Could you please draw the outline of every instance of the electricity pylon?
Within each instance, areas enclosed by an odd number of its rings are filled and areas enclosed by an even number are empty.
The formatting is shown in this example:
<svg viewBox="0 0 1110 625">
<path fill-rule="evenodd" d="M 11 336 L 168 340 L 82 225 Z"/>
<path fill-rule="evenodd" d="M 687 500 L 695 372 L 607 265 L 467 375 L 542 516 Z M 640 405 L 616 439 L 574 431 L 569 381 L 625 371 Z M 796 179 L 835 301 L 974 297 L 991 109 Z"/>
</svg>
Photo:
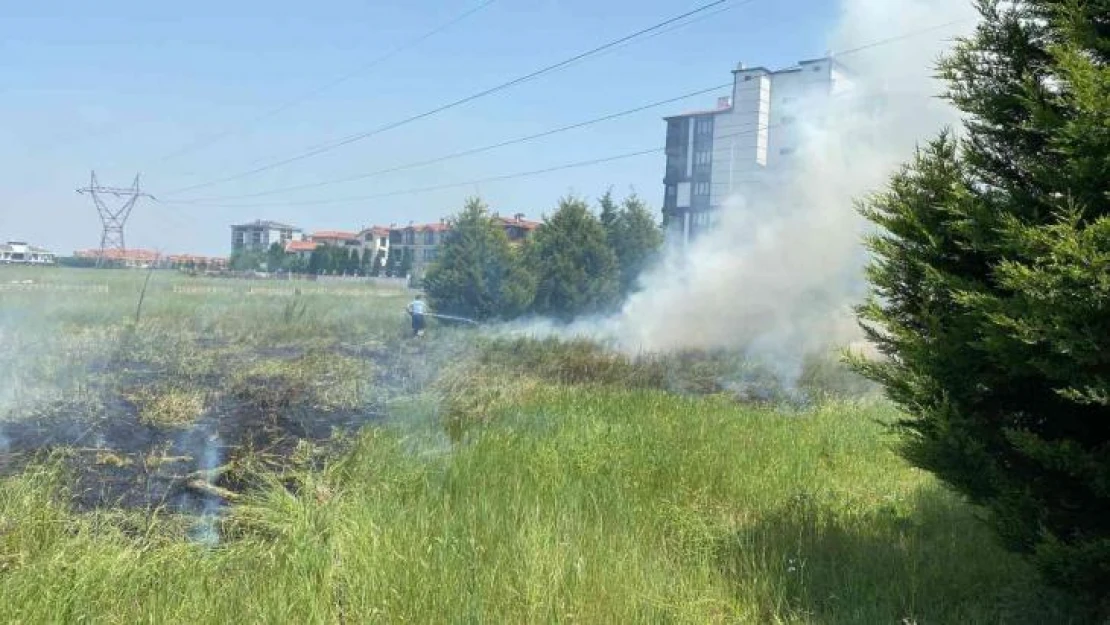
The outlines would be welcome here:
<svg viewBox="0 0 1110 625">
<path fill-rule="evenodd" d="M 97 263 L 98 267 L 102 265 L 107 250 L 118 250 L 121 256 L 125 251 L 124 227 L 135 205 L 140 197 L 154 198 L 140 189 L 140 176 L 137 174 L 130 188 L 100 187 L 94 170 L 91 174 L 91 181 L 88 187 L 77 189 L 78 193 L 90 195 L 99 214 L 103 227 Z M 110 208 L 104 201 L 104 195 L 112 195 L 123 202 L 115 208 Z"/>
</svg>

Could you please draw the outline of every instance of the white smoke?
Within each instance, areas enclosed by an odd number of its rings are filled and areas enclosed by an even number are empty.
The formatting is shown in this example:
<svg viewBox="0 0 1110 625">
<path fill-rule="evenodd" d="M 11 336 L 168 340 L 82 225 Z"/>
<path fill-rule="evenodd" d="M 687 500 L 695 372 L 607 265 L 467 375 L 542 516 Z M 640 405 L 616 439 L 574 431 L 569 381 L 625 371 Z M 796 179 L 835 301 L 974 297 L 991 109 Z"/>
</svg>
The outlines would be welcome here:
<svg viewBox="0 0 1110 625">
<path fill-rule="evenodd" d="M 805 352 L 832 346 L 844 346 L 861 338 L 851 307 L 861 301 L 865 287 L 862 269 L 867 257 L 861 241 L 868 224 L 857 214 L 854 201 L 882 188 L 893 172 L 911 158 L 915 147 L 932 138 L 945 126 L 958 127 L 958 113 L 940 98 L 945 86 L 934 78 L 936 63 L 955 38 L 973 29 L 976 14 L 969 0 L 841 0 L 841 18 L 828 40 L 836 61 L 847 70 L 851 87 L 822 103 L 803 103 L 797 119 L 804 124 L 801 143 L 794 157 L 797 166 L 763 192 L 735 195 L 727 203 L 714 230 L 696 239 L 687 250 L 670 249 L 660 264 L 641 277 L 641 290 L 631 296 L 617 315 L 603 319 L 582 320 L 566 328 L 532 323 L 515 328 L 533 334 L 569 334 L 609 341 L 629 351 L 663 351 L 687 348 L 738 348 L 780 366 L 784 375 L 795 375 Z"/>
</svg>

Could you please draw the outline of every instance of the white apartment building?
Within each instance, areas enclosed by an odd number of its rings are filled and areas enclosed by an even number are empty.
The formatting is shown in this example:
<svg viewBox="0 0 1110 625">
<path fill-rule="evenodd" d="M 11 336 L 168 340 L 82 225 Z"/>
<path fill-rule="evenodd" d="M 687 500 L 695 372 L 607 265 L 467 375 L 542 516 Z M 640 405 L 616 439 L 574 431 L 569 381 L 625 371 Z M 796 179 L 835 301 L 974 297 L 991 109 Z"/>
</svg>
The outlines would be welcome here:
<svg viewBox="0 0 1110 625">
<path fill-rule="evenodd" d="M 799 120 L 818 114 L 829 96 L 847 87 L 846 71 L 830 57 L 804 61 L 793 67 L 776 71 L 760 67 L 747 68 L 742 63 L 733 71 L 734 79 L 731 96 L 718 98 L 716 108 L 667 117 L 666 163 L 663 214 L 669 237 L 685 242 L 714 225 L 718 211 L 732 195 L 758 193 L 760 186 L 772 184 L 776 175 L 787 171 L 799 145 Z"/>
<path fill-rule="evenodd" d="M 243 249 L 266 251 L 272 244 L 277 243 L 283 246 L 294 239 L 295 234 L 302 233 L 300 229 L 289 225 L 271 221 L 257 220 L 251 223 L 232 225 L 232 251 Z"/>
<path fill-rule="evenodd" d="M 56 263 L 56 255 L 47 249 L 34 246 L 22 241 L 10 241 L 5 244 L 0 244 L 0 264 L 52 265 Z"/>
</svg>

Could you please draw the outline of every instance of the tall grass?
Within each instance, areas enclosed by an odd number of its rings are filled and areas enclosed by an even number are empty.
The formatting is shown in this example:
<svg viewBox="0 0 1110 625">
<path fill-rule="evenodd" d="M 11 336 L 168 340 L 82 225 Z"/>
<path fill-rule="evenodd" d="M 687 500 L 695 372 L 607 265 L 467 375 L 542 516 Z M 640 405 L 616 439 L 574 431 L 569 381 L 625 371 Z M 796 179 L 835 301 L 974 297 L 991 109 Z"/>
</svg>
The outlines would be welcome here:
<svg viewBox="0 0 1110 625">
<path fill-rule="evenodd" d="M 74 517 L 54 503 L 49 473 L 25 475 L 0 489 L 0 605 L 10 621 L 69 622 L 90 619 L 118 622 L 566 622 L 921 623 L 1068 622 L 1069 614 L 1039 586 L 1029 568 L 994 545 L 969 508 L 891 454 L 879 422 L 889 415 L 882 405 L 835 403 L 792 418 L 718 398 L 682 398 L 660 392 L 541 385 L 515 403 L 502 404 L 498 417 L 447 454 L 412 453 L 422 445 L 438 445 L 430 431 L 381 429 L 366 431 L 352 453 L 322 472 L 301 474 L 295 494 L 277 485 L 255 496 L 223 523 L 227 542 L 213 550 L 172 539 L 172 531 L 127 533 L 95 516 Z"/>
<path fill-rule="evenodd" d="M 139 324 L 127 333 L 143 276 L 132 272 L 39 272 L 43 281 L 103 281 L 109 295 L 79 299 L 43 292 L 4 292 L 0 319 L 28 332 L 0 332 L 0 345 L 14 346 L 23 358 L 13 376 L 30 402 L 52 393 L 79 396 L 90 375 L 112 376 L 132 365 L 154 373 L 156 384 L 131 389 L 148 421 L 187 421 L 202 405 L 196 390 L 213 383 L 220 391 L 272 400 L 259 379 L 288 391 L 310 388 L 321 409 L 356 407 L 380 392 L 361 388 L 372 372 L 334 346 L 380 349 L 399 354 L 393 392 L 379 394 L 392 416 L 389 425 L 365 429 L 348 452 L 325 466 L 270 475 L 219 523 L 221 540 L 215 547 L 187 539 L 198 520 L 142 511 L 103 510 L 78 514 L 64 505 L 72 481 L 61 463 L 42 464 L 0 482 L 0 620 L 7 622 L 268 622 L 323 623 L 377 622 L 974 623 L 1080 623 L 1065 601 L 1042 587 L 1029 566 L 997 547 L 970 507 L 895 455 L 885 425 L 895 415 L 878 399 L 843 400 L 864 390 L 826 359 L 812 360 L 798 384 L 807 401 L 783 411 L 777 403 L 786 391 L 760 368 L 722 352 L 622 358 L 585 343 L 491 342 L 473 348 L 466 334 L 437 329 L 426 342 L 406 339 L 402 294 L 384 293 L 355 297 L 308 287 L 297 299 L 246 294 L 244 284 L 153 275 Z M 173 292 L 174 285 L 220 288 L 208 297 Z M 258 355 L 289 345 L 299 349 L 270 359 Z M 106 357 L 119 355 L 108 372 L 97 368 Z M 425 383 L 446 369 L 431 391 Z"/>
</svg>

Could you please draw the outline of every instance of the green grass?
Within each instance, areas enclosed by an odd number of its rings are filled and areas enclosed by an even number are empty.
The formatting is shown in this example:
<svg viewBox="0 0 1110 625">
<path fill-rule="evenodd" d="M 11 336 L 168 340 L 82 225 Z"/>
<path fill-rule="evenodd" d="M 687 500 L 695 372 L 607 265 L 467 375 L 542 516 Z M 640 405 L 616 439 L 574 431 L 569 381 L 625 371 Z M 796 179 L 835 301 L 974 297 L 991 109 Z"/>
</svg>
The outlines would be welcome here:
<svg viewBox="0 0 1110 625">
<path fill-rule="evenodd" d="M 69 357 L 42 355 L 39 373 L 64 370 L 75 381 L 81 365 L 126 335 L 128 357 L 176 382 L 175 394 L 258 346 L 317 346 L 337 341 L 379 344 L 403 351 L 430 369 L 452 364 L 437 385 L 384 395 L 392 418 L 388 425 L 364 429 L 351 449 L 322 468 L 277 474 L 220 522 L 222 541 L 213 548 L 184 538 L 196 519 L 115 509 L 79 514 L 64 506 L 69 479 L 61 465 L 36 466 L 0 484 L 0 614 L 6 622 L 268 622 L 317 623 L 381 622 L 798 623 L 1079 623 L 1064 599 L 1043 588 L 1027 564 L 1000 549 L 969 507 L 927 475 L 908 467 L 892 450 L 895 441 L 883 426 L 896 415 L 881 400 L 834 400 L 791 411 L 744 402 L 716 388 L 721 369 L 685 369 L 680 359 L 639 363 L 605 357 L 580 346 L 491 345 L 468 357 L 465 335 L 436 334 L 425 351 L 400 339 L 394 296 L 358 299 L 321 292 L 307 295 L 302 321 L 287 319 L 288 298 L 251 299 L 236 293 L 200 298 L 161 291 L 148 296 L 140 328 L 126 330 L 128 300 L 121 296 L 79 304 L 58 301 L 47 319 L 75 339 L 48 338 Z M 346 406 L 359 400 L 349 381 L 358 372 L 346 359 L 319 359 L 311 349 L 302 358 L 248 360 L 225 382 L 233 390 L 252 377 L 324 380 L 319 401 Z M 122 285 L 141 277 L 103 272 Z M 709 395 L 690 394 L 691 381 L 708 387 Z M 437 354 L 429 347 L 449 339 L 451 348 Z M 813 377 L 837 378 L 824 364 Z M 6 300 L 0 311 L 20 309 Z M 217 339 L 199 348 L 197 338 Z"/>
</svg>

